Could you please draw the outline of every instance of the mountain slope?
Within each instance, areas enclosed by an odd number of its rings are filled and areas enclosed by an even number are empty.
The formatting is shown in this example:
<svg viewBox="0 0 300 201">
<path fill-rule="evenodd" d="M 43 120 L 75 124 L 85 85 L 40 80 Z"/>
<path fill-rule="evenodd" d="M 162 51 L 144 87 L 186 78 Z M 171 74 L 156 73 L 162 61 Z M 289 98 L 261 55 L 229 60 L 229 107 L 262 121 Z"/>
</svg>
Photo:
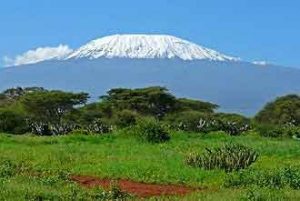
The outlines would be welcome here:
<svg viewBox="0 0 300 201">
<path fill-rule="evenodd" d="M 99 96 L 104 94 L 108 90 L 115 87 L 144 87 L 154 85 L 158 85 L 165 86 L 178 96 L 194 98 L 211 101 L 220 105 L 222 111 L 231 112 L 236 112 L 248 115 L 254 115 L 267 102 L 278 96 L 290 93 L 300 93 L 300 70 L 296 69 L 272 66 L 258 66 L 250 63 L 242 62 L 226 62 L 203 60 L 184 61 L 180 59 L 103 59 L 85 59 L 45 62 L 37 64 L 20 67 L 5 68 L 0 70 L 0 90 L 15 86 L 41 86 L 52 89 L 58 89 L 76 91 L 85 91 L 91 94 L 92 100 L 96 100 Z"/>
</svg>

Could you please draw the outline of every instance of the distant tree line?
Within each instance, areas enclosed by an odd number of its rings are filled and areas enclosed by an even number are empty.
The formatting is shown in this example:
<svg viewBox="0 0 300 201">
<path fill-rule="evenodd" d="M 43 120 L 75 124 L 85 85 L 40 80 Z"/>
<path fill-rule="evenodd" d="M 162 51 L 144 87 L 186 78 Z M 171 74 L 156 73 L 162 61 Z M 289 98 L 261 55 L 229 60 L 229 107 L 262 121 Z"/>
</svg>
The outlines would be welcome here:
<svg viewBox="0 0 300 201">
<path fill-rule="evenodd" d="M 166 125 L 169 129 L 203 133 L 214 131 L 223 131 L 231 135 L 238 135 L 255 127 L 263 125 L 276 125 L 298 127 L 300 126 L 300 98 L 296 95 L 291 95 L 280 98 L 269 104 L 252 119 L 236 114 L 227 114 L 215 112 L 219 105 L 203 101 L 184 98 L 178 98 L 173 95 L 164 87 L 155 86 L 144 88 L 134 89 L 118 88 L 109 90 L 105 95 L 101 96 L 98 102 L 88 103 L 89 95 L 86 93 L 75 93 L 56 90 L 49 90 L 39 87 L 35 87 L 23 88 L 19 87 L 6 90 L 0 93 L 0 132 L 16 134 L 33 133 L 39 135 L 59 135 L 77 131 L 89 133 L 108 133 L 114 130 L 135 126 L 140 119 L 147 118 L 152 118 Z"/>
</svg>

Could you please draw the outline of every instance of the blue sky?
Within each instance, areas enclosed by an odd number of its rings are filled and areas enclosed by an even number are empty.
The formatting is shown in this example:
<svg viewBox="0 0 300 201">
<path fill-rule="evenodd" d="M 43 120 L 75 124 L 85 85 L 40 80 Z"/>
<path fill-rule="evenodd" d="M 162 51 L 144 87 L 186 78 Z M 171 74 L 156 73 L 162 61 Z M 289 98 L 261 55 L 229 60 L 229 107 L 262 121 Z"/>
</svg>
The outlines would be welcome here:
<svg viewBox="0 0 300 201">
<path fill-rule="evenodd" d="M 73 48 L 78 47 L 92 39 L 111 34 L 120 33 L 155 33 L 170 34 L 190 40 L 196 43 L 230 55 L 237 56 L 249 61 L 258 60 L 264 60 L 287 66 L 300 67 L 300 1 L 294 0 L 200 0 L 109 0 L 72 0 L 2 0 L 0 7 L 0 58 L 7 56 L 11 57 L 41 46 L 57 46 L 61 44 L 66 44 Z M 0 66 L 4 64 L 1 58 Z"/>
</svg>

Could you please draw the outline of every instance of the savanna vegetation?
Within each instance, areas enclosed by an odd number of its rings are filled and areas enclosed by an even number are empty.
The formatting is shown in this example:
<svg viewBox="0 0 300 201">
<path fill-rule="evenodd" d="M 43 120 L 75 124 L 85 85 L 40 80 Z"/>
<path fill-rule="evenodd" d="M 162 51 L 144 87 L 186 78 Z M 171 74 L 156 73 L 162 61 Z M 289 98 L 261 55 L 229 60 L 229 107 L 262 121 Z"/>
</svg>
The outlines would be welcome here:
<svg viewBox="0 0 300 201">
<path fill-rule="evenodd" d="M 300 98 L 297 94 L 281 97 L 269 103 L 253 118 L 248 118 L 238 114 L 218 113 L 218 105 L 203 101 L 175 97 L 164 87 L 152 87 L 137 89 L 111 89 L 96 102 L 89 102 L 89 95 L 85 93 L 74 93 L 35 87 L 29 88 L 13 88 L 0 93 L 0 184 L 0 200 L 138 200 L 142 198 L 124 191 L 118 184 L 113 182 L 109 189 L 98 187 L 89 188 L 78 184 L 71 177 L 78 175 L 84 175 L 115 180 L 124 179 L 146 183 L 187 186 L 198 189 L 186 195 L 150 197 L 143 198 L 147 200 L 300 200 L 300 141 Z"/>
</svg>

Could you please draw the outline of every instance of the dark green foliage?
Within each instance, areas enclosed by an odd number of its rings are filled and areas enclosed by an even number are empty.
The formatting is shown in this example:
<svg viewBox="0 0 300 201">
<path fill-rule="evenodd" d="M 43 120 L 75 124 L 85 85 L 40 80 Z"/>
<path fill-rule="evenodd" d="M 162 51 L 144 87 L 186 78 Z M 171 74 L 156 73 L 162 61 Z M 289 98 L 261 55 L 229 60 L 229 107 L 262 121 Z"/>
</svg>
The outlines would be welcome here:
<svg viewBox="0 0 300 201">
<path fill-rule="evenodd" d="M 203 101 L 188 99 L 184 98 L 180 98 L 178 99 L 177 100 L 176 107 L 176 111 L 195 111 L 203 113 L 212 113 L 220 106 L 207 102 L 203 102 Z"/>
<path fill-rule="evenodd" d="M 9 110 L 0 110 L 0 132 L 4 132 L 14 134 L 23 134 L 29 131 L 24 115 L 20 114 L 20 113 Z"/>
<path fill-rule="evenodd" d="M 168 124 L 170 124 L 173 129 L 186 131 L 191 132 L 207 133 L 213 131 L 223 131 L 229 134 L 234 136 L 239 135 L 244 132 L 250 129 L 250 120 L 240 115 L 234 114 L 229 114 L 219 113 L 213 114 L 209 113 L 205 113 L 194 111 L 186 111 L 182 112 L 178 112 L 167 115 L 164 119 Z"/>
<path fill-rule="evenodd" d="M 129 110 L 123 110 L 121 111 L 116 113 L 115 116 L 115 123 L 117 127 L 122 128 L 130 127 L 135 125 L 139 117 L 139 115 L 135 112 L 133 112 Z"/>
<path fill-rule="evenodd" d="M 255 119 L 258 123 L 266 124 L 283 125 L 291 125 L 300 126 L 300 96 L 298 95 L 289 95 L 282 97 L 278 98 L 273 102 L 268 103 L 256 116 Z"/>
<path fill-rule="evenodd" d="M 16 100 L 18 99 L 26 94 L 36 92 L 43 91 L 47 91 L 44 88 L 40 87 L 29 87 L 25 88 L 18 87 L 14 88 L 11 88 L 6 90 L 1 94 L 6 98 L 12 100 Z"/>
<path fill-rule="evenodd" d="M 87 101 L 88 95 L 84 93 L 78 93 L 78 94 L 59 91 L 36 91 L 29 93 L 25 94 L 21 99 L 21 103 L 23 107 L 28 115 L 29 120 L 31 128 L 34 133 L 42 135 L 49 132 L 53 134 L 61 134 L 66 133 L 72 130 L 70 123 L 64 121 L 64 116 L 74 110 L 76 106 L 84 104 Z"/>
<path fill-rule="evenodd" d="M 12 133 L 23 133 L 23 123 L 26 122 L 27 131 L 40 135 L 56 135 L 69 133 L 74 130 L 84 130 L 93 133 L 107 133 L 115 129 L 130 127 L 134 126 L 139 118 L 149 116 L 161 120 L 167 115 L 173 114 L 175 117 L 170 117 L 173 128 L 190 131 L 203 132 L 208 132 L 216 129 L 213 121 L 208 121 L 208 114 L 212 115 L 214 110 L 219 106 L 206 102 L 181 98 L 177 100 L 165 87 L 152 87 L 136 89 L 113 89 L 107 92 L 107 95 L 101 97 L 101 101 L 85 105 L 88 98 L 88 94 L 82 93 L 71 93 L 60 91 L 50 91 L 38 87 L 22 88 L 18 87 L 7 90 L 0 94 L 0 108 L 11 111 L 10 116 L 5 112 L 6 118 L 2 118 L 2 121 L 11 121 L 0 125 L 0 131 Z M 21 123 L 15 114 L 22 114 L 23 122 Z"/>
<path fill-rule="evenodd" d="M 256 130 L 261 136 L 268 137 L 281 137 L 285 135 L 284 128 L 283 130 L 282 126 L 273 125 L 269 124 L 260 124 L 262 125 L 258 125 L 256 126 Z"/>
<path fill-rule="evenodd" d="M 137 136 L 140 140 L 151 143 L 160 143 L 165 142 L 170 140 L 170 135 L 166 128 L 157 120 L 150 118 L 144 118 L 140 120 L 139 120 L 133 131 L 135 136 Z"/>
<path fill-rule="evenodd" d="M 224 170 L 228 172 L 244 169 L 248 167 L 257 160 L 258 156 L 257 152 L 245 146 L 237 144 L 227 144 L 219 148 L 206 149 L 205 153 L 201 154 L 197 153 L 193 153 L 189 155 L 186 159 L 186 163 L 191 166 L 205 169 L 209 170 L 216 169 L 220 169 Z"/>
<path fill-rule="evenodd" d="M 144 115 L 152 115 L 159 118 L 163 117 L 167 113 L 173 110 L 176 103 L 176 98 L 168 92 L 167 88 L 161 87 L 147 87 L 149 88 L 135 89 L 125 89 L 121 88 L 117 89 L 113 89 L 107 92 L 107 95 L 101 97 L 102 101 L 103 101 L 111 105 L 114 109 L 121 110 L 127 109 Z"/>
<path fill-rule="evenodd" d="M 104 119 L 102 119 L 98 118 L 100 119 L 95 119 L 89 123 L 86 127 L 83 128 L 85 128 L 91 133 L 101 134 L 110 133 L 113 129 L 114 128 L 110 125 L 111 124 Z"/>
<path fill-rule="evenodd" d="M 186 111 L 182 112 L 174 113 L 167 115 L 164 119 L 173 129 L 191 132 L 200 132 L 207 133 L 211 131 L 215 131 L 219 129 L 219 127 L 218 122 L 214 121 L 211 114 L 207 114 L 195 111 Z"/>
<path fill-rule="evenodd" d="M 250 120 L 242 115 L 234 114 L 216 113 L 214 116 L 215 121 L 218 122 L 220 132 L 221 131 L 223 131 L 233 136 L 236 136 L 241 134 L 246 131 L 250 130 Z"/>
<path fill-rule="evenodd" d="M 281 189 L 285 187 L 288 187 L 294 189 L 300 189 L 300 169 L 296 167 L 287 167 L 275 170 L 259 171 L 252 170 L 246 171 L 242 171 L 238 172 L 228 175 L 224 183 L 225 187 L 243 187 L 252 186 L 254 185 L 260 187 L 268 188 Z"/>
<path fill-rule="evenodd" d="M 17 102 L 20 98 L 26 94 L 38 91 L 45 91 L 45 89 L 40 87 L 29 87 L 25 88 L 17 87 L 15 88 L 11 88 L 6 90 L 1 93 L 0 94 L 0 107 L 6 107 L 11 105 Z"/>
<path fill-rule="evenodd" d="M 75 124 L 76 124 L 77 129 L 81 130 L 85 130 L 91 133 L 98 134 L 108 133 L 112 131 L 113 129 L 112 111 L 106 107 L 107 106 L 103 104 L 91 103 L 79 109 L 81 110 L 76 110 L 73 113 L 71 120 Z"/>
<path fill-rule="evenodd" d="M 300 127 L 298 127 L 291 125 L 279 125 L 263 124 L 259 124 L 256 126 L 256 130 L 261 136 L 268 137 L 291 137 L 298 138 L 300 135 Z"/>
</svg>

